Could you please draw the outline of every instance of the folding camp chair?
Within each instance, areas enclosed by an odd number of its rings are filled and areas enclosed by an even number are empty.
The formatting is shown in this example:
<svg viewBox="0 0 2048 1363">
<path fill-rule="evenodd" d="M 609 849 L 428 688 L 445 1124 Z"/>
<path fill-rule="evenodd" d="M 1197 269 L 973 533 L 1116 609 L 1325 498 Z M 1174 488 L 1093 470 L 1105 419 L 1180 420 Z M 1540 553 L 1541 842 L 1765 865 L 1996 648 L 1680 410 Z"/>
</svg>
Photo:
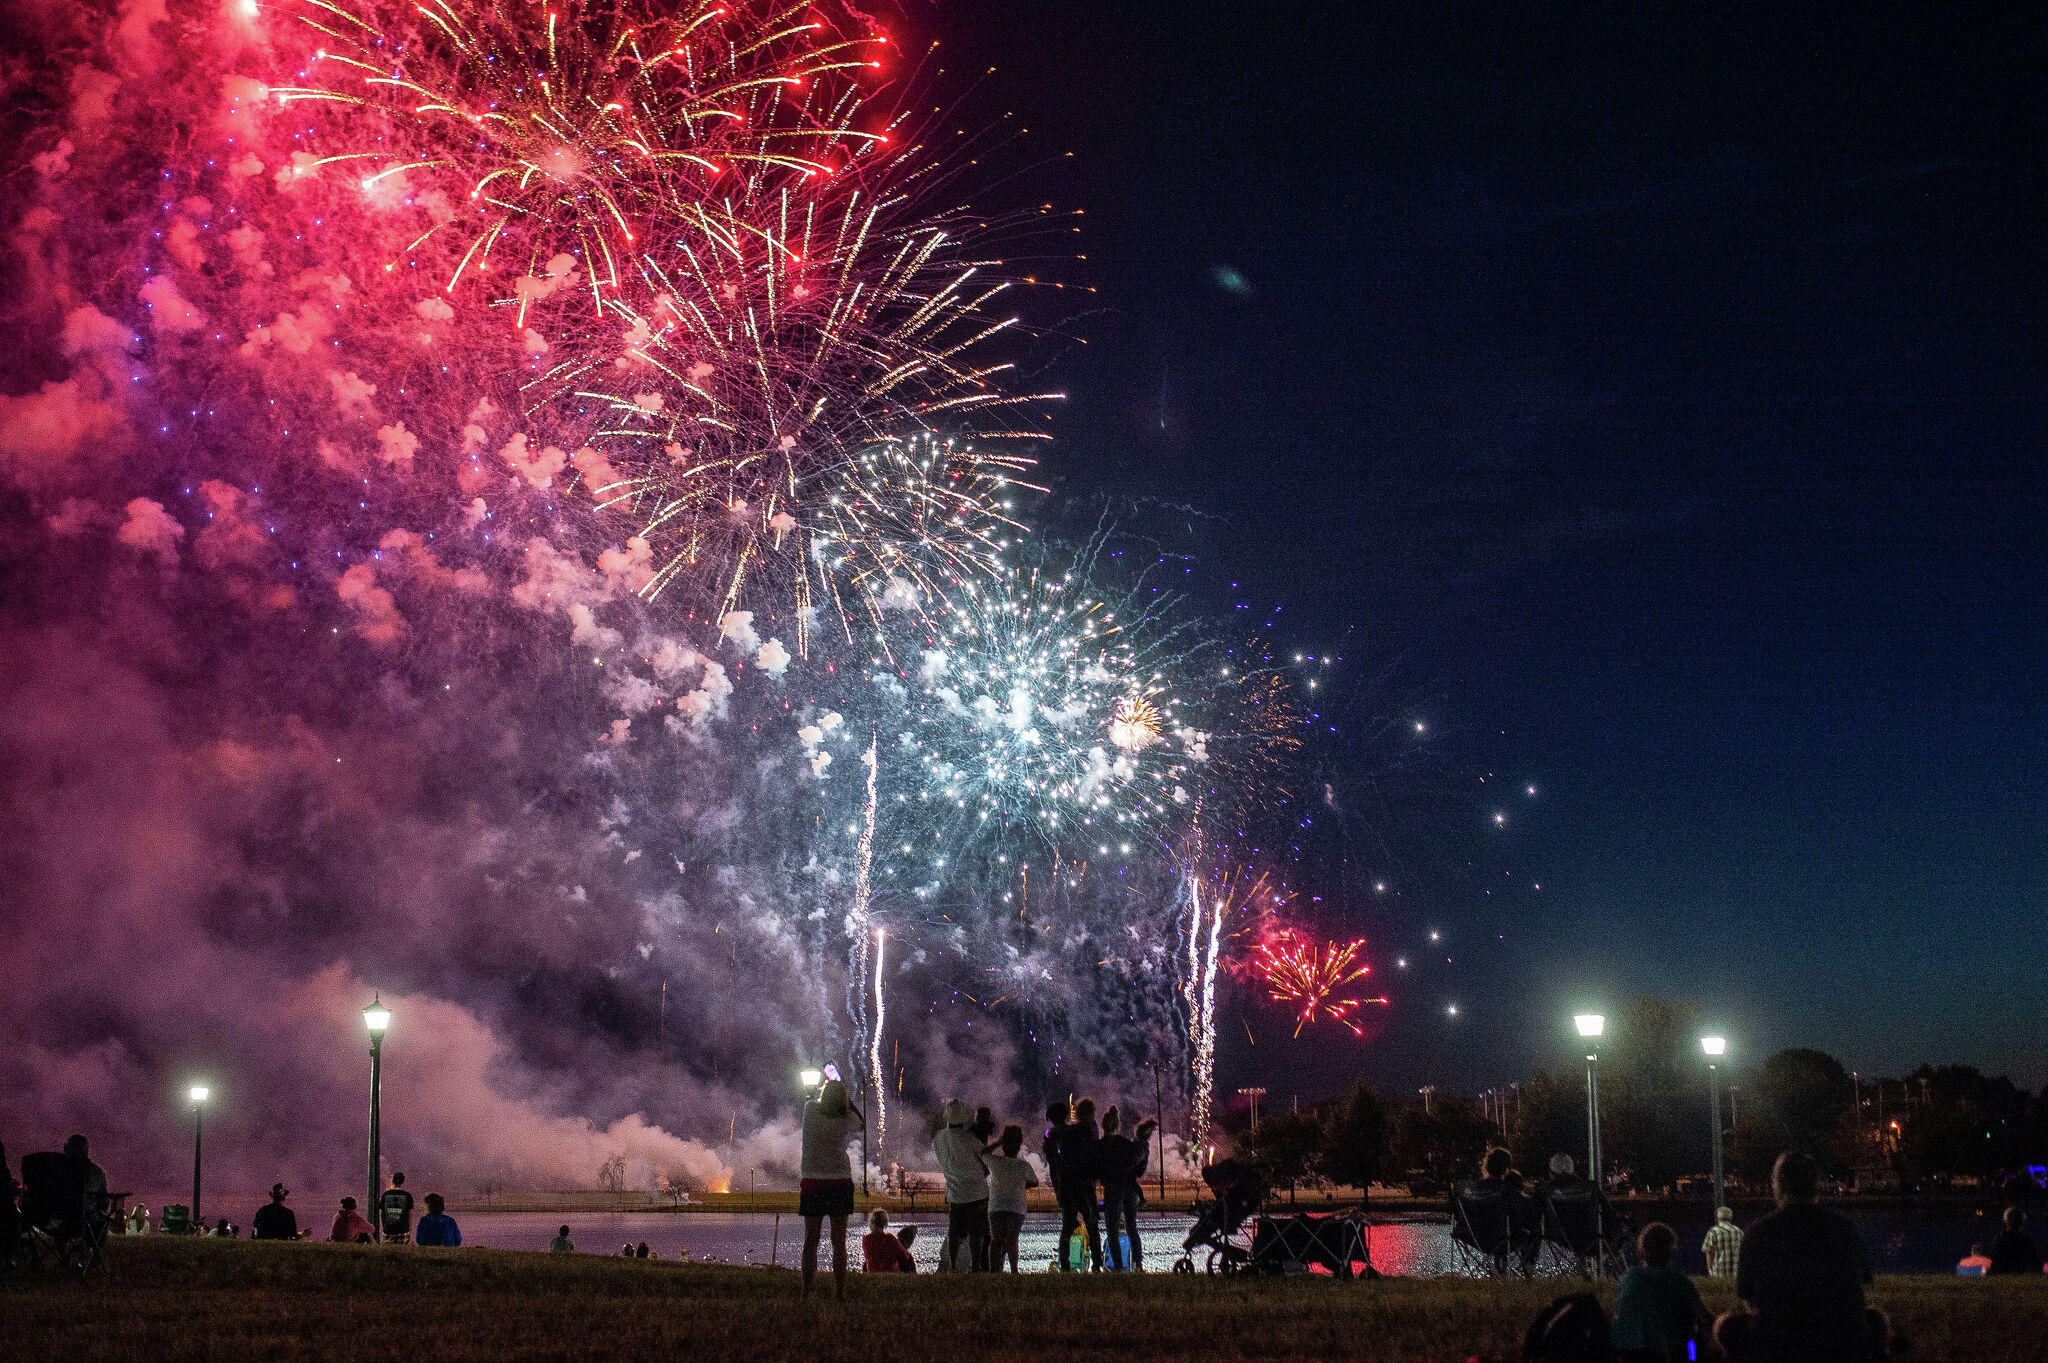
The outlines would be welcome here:
<svg viewBox="0 0 2048 1363">
<path fill-rule="evenodd" d="M 1463 1270 L 1474 1275 L 1504 1277 L 1519 1268 L 1521 1245 L 1517 1243 L 1515 1220 L 1507 1195 L 1499 1188 L 1481 1188 L 1469 1180 L 1454 1185 L 1450 1199 L 1452 1240 Z"/>
<path fill-rule="evenodd" d="M 161 1234 L 172 1235 L 194 1235 L 200 1233 L 200 1229 L 191 1217 L 190 1209 L 182 1204 L 166 1204 L 162 1210 L 159 1229 Z"/>
<path fill-rule="evenodd" d="M 1543 1242 L 1540 1248 L 1546 1259 L 1545 1271 L 1589 1273 L 1599 1276 L 1621 1276 L 1635 1259 L 1630 1226 L 1601 1193 L 1587 1183 L 1546 1189 L 1543 1198 Z"/>
<path fill-rule="evenodd" d="M 96 1268 L 109 1272 L 104 1252 L 109 1225 L 122 1214 L 121 1204 L 129 1195 L 88 1192 L 89 1161 L 57 1152 L 42 1152 L 24 1157 L 21 1168 L 24 1259 L 42 1267 L 59 1267 L 84 1272 Z"/>
</svg>

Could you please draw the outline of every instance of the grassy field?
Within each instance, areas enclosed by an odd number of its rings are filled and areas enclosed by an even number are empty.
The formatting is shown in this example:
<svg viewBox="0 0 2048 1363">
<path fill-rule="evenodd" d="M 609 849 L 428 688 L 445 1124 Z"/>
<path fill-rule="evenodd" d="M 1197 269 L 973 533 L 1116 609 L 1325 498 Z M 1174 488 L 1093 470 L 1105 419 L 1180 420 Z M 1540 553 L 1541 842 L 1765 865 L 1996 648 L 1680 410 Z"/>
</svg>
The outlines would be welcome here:
<svg viewBox="0 0 2048 1363">
<path fill-rule="evenodd" d="M 1080 1359 L 1141 1363 L 1170 1359 L 1367 1359 L 1398 1363 L 1446 1363 L 1495 1352 L 1513 1356 L 1529 1318 L 1562 1288 L 1555 1284 L 1420 1280 L 1349 1284 L 1320 1280 L 1226 1280 L 1148 1277 L 865 1278 L 856 1275 L 843 1305 L 826 1297 L 800 1304 L 794 1272 L 470 1249 L 432 1250 L 151 1239 L 114 1241 L 112 1280 L 15 1279 L 0 1287 L 0 1358 L 48 1357 L 98 1360 L 325 1359 L 463 1362 L 470 1360 L 804 1359 L 809 1363 L 960 1357 L 987 1363 Z M 1917 1359 L 2048 1363 L 2048 1282 L 1886 1278 L 1871 1294 L 1915 1340 Z M 1726 1289 L 1707 1285 L 1709 1305 L 1728 1306 Z"/>
</svg>

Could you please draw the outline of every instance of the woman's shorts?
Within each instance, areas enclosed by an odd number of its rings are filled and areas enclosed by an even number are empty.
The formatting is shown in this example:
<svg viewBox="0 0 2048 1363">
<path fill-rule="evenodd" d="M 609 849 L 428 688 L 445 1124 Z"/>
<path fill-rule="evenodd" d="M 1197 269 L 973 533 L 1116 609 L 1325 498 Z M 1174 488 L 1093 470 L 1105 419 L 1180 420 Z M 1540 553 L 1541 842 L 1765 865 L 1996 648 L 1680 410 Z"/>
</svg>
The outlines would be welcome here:
<svg viewBox="0 0 2048 1363">
<path fill-rule="evenodd" d="M 969 1236 L 980 1237 L 989 1235 L 988 1201 L 984 1199 L 975 1202 L 949 1205 L 948 1236 Z"/>
<path fill-rule="evenodd" d="M 854 1187 L 851 1180 L 804 1180 L 800 1188 L 799 1214 L 805 1218 L 830 1216 L 841 1217 L 850 1216 L 854 1209 Z"/>
<path fill-rule="evenodd" d="M 1024 1216 L 1018 1213 L 1004 1212 L 991 1212 L 989 1217 L 992 1235 L 1000 1238 L 1020 1234 L 1024 1221 Z"/>
</svg>

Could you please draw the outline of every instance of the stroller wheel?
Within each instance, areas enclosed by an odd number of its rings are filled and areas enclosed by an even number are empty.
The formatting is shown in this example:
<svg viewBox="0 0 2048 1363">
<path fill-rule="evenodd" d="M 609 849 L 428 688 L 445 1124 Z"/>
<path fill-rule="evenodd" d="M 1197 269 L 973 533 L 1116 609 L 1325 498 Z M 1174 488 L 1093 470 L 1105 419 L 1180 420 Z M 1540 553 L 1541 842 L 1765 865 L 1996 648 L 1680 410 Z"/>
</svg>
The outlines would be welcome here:
<svg viewBox="0 0 2048 1363">
<path fill-rule="evenodd" d="M 1173 1264 L 1172 1272 L 1176 1274 L 1184 1274 L 1191 1275 L 1194 1271 L 1193 1265 L 1190 1259 L 1186 1257 L 1182 1257 Z"/>
</svg>

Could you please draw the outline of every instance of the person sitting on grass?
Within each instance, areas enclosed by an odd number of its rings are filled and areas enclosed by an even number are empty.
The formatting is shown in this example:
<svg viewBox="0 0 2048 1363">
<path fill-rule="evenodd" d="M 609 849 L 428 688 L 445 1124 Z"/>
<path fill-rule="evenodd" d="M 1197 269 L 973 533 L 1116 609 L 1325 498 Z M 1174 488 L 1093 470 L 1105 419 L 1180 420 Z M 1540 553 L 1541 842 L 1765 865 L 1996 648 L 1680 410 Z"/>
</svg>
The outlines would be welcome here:
<svg viewBox="0 0 2048 1363">
<path fill-rule="evenodd" d="M 211 1235 L 216 1238 L 239 1238 L 239 1233 L 226 1218 L 220 1218 Z"/>
<path fill-rule="evenodd" d="M 290 1191 L 280 1182 L 272 1185 L 269 1203 L 257 1211 L 252 1219 L 252 1240 L 296 1240 L 298 1236 L 295 1214 L 285 1203 Z"/>
<path fill-rule="evenodd" d="M 413 1240 L 416 1245 L 430 1247 L 458 1247 L 463 1243 L 457 1222 L 445 1213 L 445 1201 L 439 1193 L 429 1193 L 426 1198 L 427 1214 L 421 1217 L 413 1234 Z"/>
<path fill-rule="evenodd" d="M 1992 1275 L 2019 1274 L 2039 1275 L 2042 1271 L 2043 1256 L 2036 1243 L 2025 1233 L 2026 1213 L 2022 1207 L 2014 1205 L 2006 1207 L 2002 1217 L 2003 1229 L 1991 1248 L 1987 1272 Z"/>
<path fill-rule="evenodd" d="M 369 1243 L 372 1236 L 372 1229 L 368 1222 L 359 1214 L 357 1201 L 352 1197 L 344 1197 L 334 1219 L 329 1238 L 330 1242 L 350 1244 Z"/>
<path fill-rule="evenodd" d="M 650 1250 L 647 1242 L 640 1242 L 635 1246 L 634 1258 L 644 1260 L 650 1258 Z"/>
<path fill-rule="evenodd" d="M 869 1215 L 870 1231 L 863 1237 L 864 1273 L 915 1272 L 914 1261 L 902 1241 L 887 1232 L 888 1215 L 885 1210 L 876 1207 Z"/>
<path fill-rule="evenodd" d="M 1992 1262 L 1986 1251 L 1986 1247 L 1982 1242 L 1971 1243 L 1969 1253 L 1957 1263 L 1956 1273 L 1960 1276 L 1982 1276 L 1988 1273 Z"/>
<path fill-rule="evenodd" d="M 570 1227 L 565 1224 L 560 1227 L 557 1236 L 550 1242 L 550 1253 L 557 1254 L 574 1253 L 574 1246 L 570 1238 Z"/>
<path fill-rule="evenodd" d="M 865 1126 L 862 1116 L 850 1103 L 844 1081 L 834 1078 L 823 1083 L 816 1098 L 806 1101 L 802 1112 L 799 1211 L 806 1227 L 801 1262 L 802 1297 L 808 1298 L 814 1284 L 822 1225 L 828 1217 L 832 1224 L 834 1288 L 837 1299 L 844 1300 L 846 1267 L 845 1225 L 853 1210 L 853 1180 L 846 1145 L 850 1137 Z"/>
<path fill-rule="evenodd" d="M 1847 1363 L 1860 1358 L 1865 1304 L 1863 1287 L 1872 1277 L 1869 1258 L 1857 1228 L 1843 1215 L 1817 1207 L 1819 1167 L 1812 1155 L 1790 1150 L 1778 1158 L 1772 1175 L 1778 1209 L 1747 1230 L 1738 1263 L 1737 1295 L 1757 1311 L 1760 1356 L 1764 1363 Z"/>
<path fill-rule="evenodd" d="M 389 1243 L 403 1243 L 408 1237 L 412 1227 L 414 1201 L 411 1193 L 404 1188 L 405 1178 L 404 1172 L 394 1172 L 389 1188 L 379 1196 L 378 1209 L 384 1240 Z"/>
<path fill-rule="evenodd" d="M 1688 1358 L 1691 1347 L 1713 1322 L 1692 1280 L 1670 1266 L 1678 1240 L 1674 1231 L 1664 1223 L 1654 1222 L 1644 1228 L 1637 1242 L 1642 1264 L 1630 1269 L 1620 1281 L 1610 1342 L 1623 1363 L 1680 1363 Z"/>
</svg>

